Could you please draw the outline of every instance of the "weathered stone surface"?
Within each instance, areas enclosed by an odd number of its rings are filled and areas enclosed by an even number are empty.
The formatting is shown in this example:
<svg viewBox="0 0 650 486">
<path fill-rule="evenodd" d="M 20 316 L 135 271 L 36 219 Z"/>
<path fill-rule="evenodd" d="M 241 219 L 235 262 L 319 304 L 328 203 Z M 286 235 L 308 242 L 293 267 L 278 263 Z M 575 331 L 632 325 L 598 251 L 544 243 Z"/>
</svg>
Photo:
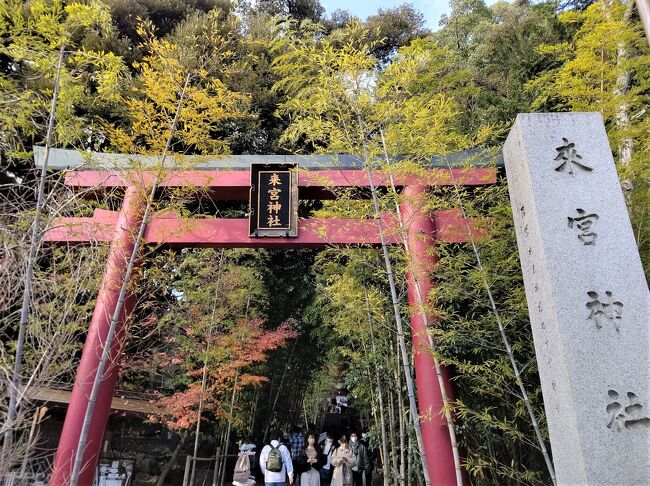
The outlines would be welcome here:
<svg viewBox="0 0 650 486">
<path fill-rule="evenodd" d="M 504 157 L 531 322 L 557 478 L 560 485 L 650 485 L 650 374 L 649 347 L 650 297 L 603 122 L 598 113 L 560 113 L 556 114 L 519 114 L 504 146 Z"/>
</svg>

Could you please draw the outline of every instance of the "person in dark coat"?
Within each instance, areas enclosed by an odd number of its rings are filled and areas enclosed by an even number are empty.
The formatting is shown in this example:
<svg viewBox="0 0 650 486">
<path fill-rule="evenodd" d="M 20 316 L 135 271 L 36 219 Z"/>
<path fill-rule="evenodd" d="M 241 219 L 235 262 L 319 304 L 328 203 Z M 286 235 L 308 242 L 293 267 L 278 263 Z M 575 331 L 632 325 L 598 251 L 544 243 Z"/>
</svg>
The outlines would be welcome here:
<svg viewBox="0 0 650 486">
<path fill-rule="evenodd" d="M 358 435 L 353 431 L 350 436 L 350 440 L 349 444 L 350 448 L 354 454 L 355 462 L 351 469 L 352 469 L 353 486 L 364 486 L 364 477 L 366 473 L 370 468 L 366 446 L 360 441 Z"/>
</svg>

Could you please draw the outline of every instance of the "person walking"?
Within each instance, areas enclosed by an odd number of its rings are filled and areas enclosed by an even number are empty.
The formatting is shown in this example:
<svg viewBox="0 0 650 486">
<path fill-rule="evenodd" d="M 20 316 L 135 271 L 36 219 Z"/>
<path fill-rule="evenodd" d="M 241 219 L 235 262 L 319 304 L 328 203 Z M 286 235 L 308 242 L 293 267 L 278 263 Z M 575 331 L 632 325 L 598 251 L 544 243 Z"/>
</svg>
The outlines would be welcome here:
<svg viewBox="0 0 650 486">
<path fill-rule="evenodd" d="M 339 447 L 337 447 L 332 455 L 331 463 L 334 468 L 332 477 L 331 486 L 352 486 L 353 481 L 352 474 L 352 467 L 355 463 L 356 459 L 353 452 L 350 448 L 345 434 L 342 434 L 339 440 Z"/>
<path fill-rule="evenodd" d="M 301 433 L 299 427 L 294 427 L 291 433 L 288 438 L 289 443 L 291 451 L 291 456 L 293 461 L 296 461 L 305 448 L 305 442 L 304 437 Z"/>
<path fill-rule="evenodd" d="M 331 462 L 332 456 L 335 449 L 334 442 L 334 435 L 330 432 L 328 432 L 321 448 L 321 458 L 322 466 L 320 470 L 321 486 L 330 486 L 333 469 Z"/>
<path fill-rule="evenodd" d="M 304 448 L 300 457 L 300 460 L 303 465 L 303 471 L 300 477 L 300 486 L 320 486 L 320 473 L 319 471 L 322 465 L 321 459 L 321 455 L 316 443 L 316 434 L 312 432 L 307 432 L 306 439 L 307 444 Z"/>
<path fill-rule="evenodd" d="M 306 463 L 304 464 L 298 462 L 301 455 L 304 451 L 305 445 L 304 437 L 301 432 L 299 427 L 296 426 L 291 429 L 291 432 L 288 437 L 288 444 L 290 449 L 292 461 L 294 462 L 296 475 L 296 486 L 300 486 L 301 482 L 301 473 L 306 470 Z"/>
<path fill-rule="evenodd" d="M 240 441 L 239 451 L 233 475 L 233 486 L 250 486 L 256 483 L 257 461 L 255 460 L 256 452 L 256 446 L 249 437 L 246 437 Z"/>
<path fill-rule="evenodd" d="M 266 486 L 286 486 L 288 476 L 288 484 L 292 486 L 294 483 L 294 470 L 290 452 L 286 446 L 280 442 L 282 435 L 280 431 L 273 431 L 270 435 L 271 440 L 270 444 L 265 445 L 260 454 L 259 464 L 261 470 L 264 475 L 264 481 Z"/>
<path fill-rule="evenodd" d="M 361 433 L 361 442 L 366 448 L 368 460 L 368 467 L 365 472 L 366 481 L 365 486 L 371 486 L 373 473 L 378 456 L 378 450 L 376 446 L 371 446 L 370 437 L 365 433 Z"/>
<path fill-rule="evenodd" d="M 364 486 L 364 477 L 366 472 L 369 468 L 368 453 L 365 445 L 359 440 L 358 435 L 353 431 L 350 436 L 350 448 L 354 455 L 355 460 L 352 468 L 353 486 Z"/>
</svg>

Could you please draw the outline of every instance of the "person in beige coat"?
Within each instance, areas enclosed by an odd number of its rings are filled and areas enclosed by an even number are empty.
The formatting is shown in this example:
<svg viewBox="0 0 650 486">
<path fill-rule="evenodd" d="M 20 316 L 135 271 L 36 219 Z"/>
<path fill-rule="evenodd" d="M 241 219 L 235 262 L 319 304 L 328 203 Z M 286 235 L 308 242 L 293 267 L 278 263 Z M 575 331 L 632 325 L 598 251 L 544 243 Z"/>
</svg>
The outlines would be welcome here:
<svg viewBox="0 0 650 486">
<path fill-rule="evenodd" d="M 355 463 L 356 459 L 353 452 L 350 448 L 346 436 L 342 435 L 339 441 L 339 447 L 334 452 L 332 456 L 331 463 L 334 468 L 331 484 L 331 486 L 351 486 L 353 482 L 352 471 L 352 467 Z"/>
</svg>

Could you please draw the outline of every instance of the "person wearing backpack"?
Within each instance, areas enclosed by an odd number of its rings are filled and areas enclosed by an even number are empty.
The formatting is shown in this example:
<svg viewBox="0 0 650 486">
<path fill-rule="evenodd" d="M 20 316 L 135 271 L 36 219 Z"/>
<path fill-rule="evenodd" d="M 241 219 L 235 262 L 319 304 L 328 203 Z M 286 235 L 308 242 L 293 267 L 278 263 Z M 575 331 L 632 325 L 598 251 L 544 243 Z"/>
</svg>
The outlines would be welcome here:
<svg viewBox="0 0 650 486">
<path fill-rule="evenodd" d="M 294 470 L 291 455 L 286 445 L 280 443 L 281 436 L 280 432 L 275 431 L 270 434 L 271 442 L 263 448 L 260 454 L 259 464 L 264 476 L 264 481 L 266 486 L 286 486 L 287 482 L 286 478 L 288 477 L 289 486 L 294 484 Z"/>
<path fill-rule="evenodd" d="M 256 447 L 249 438 L 242 440 L 239 449 L 239 453 L 237 458 L 233 475 L 233 486 L 253 486 L 256 482 L 254 468 L 256 464 L 255 458 L 256 452 Z"/>
</svg>

